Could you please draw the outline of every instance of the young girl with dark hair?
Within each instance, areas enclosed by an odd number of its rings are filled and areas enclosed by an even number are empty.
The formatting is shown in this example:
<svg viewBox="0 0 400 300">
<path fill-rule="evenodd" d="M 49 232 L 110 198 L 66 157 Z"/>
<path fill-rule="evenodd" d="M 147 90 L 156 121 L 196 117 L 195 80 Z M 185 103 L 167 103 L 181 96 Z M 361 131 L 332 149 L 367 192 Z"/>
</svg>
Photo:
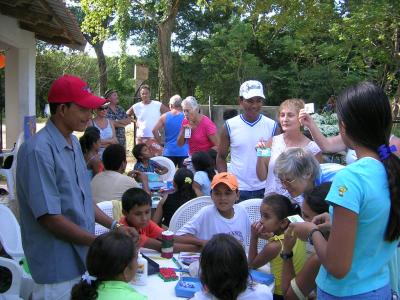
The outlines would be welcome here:
<svg viewBox="0 0 400 300">
<path fill-rule="evenodd" d="M 301 208 L 303 220 L 310 222 L 315 216 L 328 212 L 329 204 L 325 200 L 326 196 L 330 189 L 332 182 L 325 182 L 320 185 L 315 187 L 310 191 L 306 191 L 304 194 L 304 200 Z"/>
<path fill-rule="evenodd" d="M 208 152 L 199 151 L 193 154 L 191 160 L 192 158 L 192 164 L 195 171 L 193 187 L 195 191 L 197 196 L 205 196 L 203 195 L 209 196 L 211 190 L 210 185 L 212 180 L 216 173 L 215 170 L 215 163 L 213 163 L 212 159 Z"/>
<path fill-rule="evenodd" d="M 98 128 L 90 126 L 91 127 L 87 127 L 84 133 L 79 140 L 81 147 L 87 166 L 88 172 L 90 176 L 90 179 L 94 177 L 97 173 L 103 172 L 104 168 L 102 163 L 101 158 L 98 153 L 100 148 L 100 132 Z"/>
<path fill-rule="evenodd" d="M 86 260 L 87 271 L 82 277 L 82 281 L 73 287 L 71 295 L 71 300 L 92 300 L 122 299 L 143 300 L 148 298 L 138 293 L 129 283 L 134 277 L 137 267 L 137 249 L 132 238 L 124 233 L 116 231 L 111 231 L 97 237 L 89 249 Z"/>
<path fill-rule="evenodd" d="M 265 197 L 260 208 L 261 220 L 252 224 L 251 229 L 251 235 L 248 259 L 250 267 L 256 269 L 270 262 L 271 272 L 275 278 L 275 282 L 274 299 L 283 299 L 283 292 L 281 287 L 282 269 L 283 260 L 292 259 L 294 266 L 296 272 L 300 271 L 306 259 L 306 251 L 304 242 L 297 240 L 293 248 L 293 252 L 287 253 L 283 252 L 284 231 L 288 228 L 289 224 L 288 216 L 300 214 L 300 208 L 297 204 L 293 204 L 288 198 L 282 195 L 273 194 Z M 258 254 L 258 238 L 269 239 L 267 244 Z"/>
<path fill-rule="evenodd" d="M 268 300 L 272 299 L 272 293 L 267 285 L 253 283 L 249 277 L 249 271 L 245 252 L 243 246 L 233 237 L 227 234 L 216 234 L 207 243 L 202 251 L 200 259 L 200 279 L 203 286 L 203 290 L 196 293 L 192 299 L 197 300 L 209 300 L 213 299 L 228 300 Z"/>
<path fill-rule="evenodd" d="M 334 179 L 329 193 L 326 198 L 330 205 L 330 215 L 332 219 L 329 238 L 326 242 L 317 225 L 311 222 L 290 224 L 296 235 L 302 239 L 308 239 L 313 242 L 317 254 L 322 265 L 316 280 L 318 288 L 318 299 L 336 299 L 341 297 L 355 299 L 392 299 L 388 262 L 395 253 L 400 234 L 400 159 L 394 155 L 395 147 L 388 145 L 392 123 L 392 118 L 389 101 L 382 89 L 370 82 L 363 82 L 345 90 L 338 98 L 336 107 L 338 116 L 340 133 L 346 146 L 356 151 L 358 160 L 339 172 Z M 318 218 L 315 223 L 319 224 L 322 218 Z"/>
<path fill-rule="evenodd" d="M 157 208 L 152 218 L 152 220 L 158 224 L 162 223 L 161 224 L 168 227 L 171 219 L 176 210 L 182 205 L 188 201 L 196 197 L 196 194 L 192 186 L 193 182 L 193 172 L 186 168 L 181 168 L 176 171 L 174 176 L 173 183 L 175 190 L 175 192 L 162 199 L 158 204 Z"/>
<path fill-rule="evenodd" d="M 282 276 L 282 289 L 285 300 L 291 300 L 304 299 L 316 288 L 315 280 L 320 267 L 320 263 L 318 257 L 315 253 L 314 247 L 311 244 L 307 243 L 307 254 L 308 258 L 300 272 L 296 274 L 294 268 L 292 260 L 288 259 L 283 261 Z M 302 216 L 304 220 L 308 222 L 318 215 L 328 212 L 329 206 L 325 199 L 331 186 L 331 182 L 325 182 L 320 185 L 315 187 L 310 191 L 304 193 L 304 200 L 302 204 Z M 296 235 L 295 237 L 289 228 L 285 233 L 283 244 L 283 252 L 288 253 L 292 251 L 297 239 Z"/>
</svg>

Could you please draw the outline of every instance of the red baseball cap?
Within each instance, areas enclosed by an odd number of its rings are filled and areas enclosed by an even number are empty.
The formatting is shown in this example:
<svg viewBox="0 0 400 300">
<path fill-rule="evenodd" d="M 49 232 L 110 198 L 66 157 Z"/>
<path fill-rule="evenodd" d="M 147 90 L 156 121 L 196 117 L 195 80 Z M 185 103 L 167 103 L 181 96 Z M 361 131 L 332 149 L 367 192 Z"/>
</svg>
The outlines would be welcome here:
<svg viewBox="0 0 400 300">
<path fill-rule="evenodd" d="M 87 83 L 82 80 L 78 77 L 71 75 L 65 74 L 54 81 L 51 86 L 48 95 L 48 103 L 74 103 L 82 107 L 92 109 L 96 108 L 104 104 L 106 100 L 100 97 L 96 96 L 91 93 Z"/>
</svg>

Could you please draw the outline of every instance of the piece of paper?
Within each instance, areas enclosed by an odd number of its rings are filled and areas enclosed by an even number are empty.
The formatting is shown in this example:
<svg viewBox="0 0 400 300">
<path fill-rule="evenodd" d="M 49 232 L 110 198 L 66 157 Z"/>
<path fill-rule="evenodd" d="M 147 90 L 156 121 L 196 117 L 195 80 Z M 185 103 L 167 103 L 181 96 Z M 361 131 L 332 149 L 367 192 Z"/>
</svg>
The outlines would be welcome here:
<svg viewBox="0 0 400 300">
<path fill-rule="evenodd" d="M 297 215 L 288 216 L 287 218 L 291 223 L 304 222 L 305 222 L 303 218 L 300 215 L 296 214 Z"/>
<path fill-rule="evenodd" d="M 306 113 L 311 114 L 313 114 L 315 112 L 315 108 L 314 103 L 307 103 L 304 108 L 306 112 Z"/>
</svg>

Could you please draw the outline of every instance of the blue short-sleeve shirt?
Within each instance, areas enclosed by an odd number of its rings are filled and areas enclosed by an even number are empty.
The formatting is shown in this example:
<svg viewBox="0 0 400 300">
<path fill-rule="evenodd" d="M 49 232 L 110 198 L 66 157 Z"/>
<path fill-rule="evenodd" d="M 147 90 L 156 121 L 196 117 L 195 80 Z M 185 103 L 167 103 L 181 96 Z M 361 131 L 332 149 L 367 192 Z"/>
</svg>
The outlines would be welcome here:
<svg viewBox="0 0 400 300">
<path fill-rule="evenodd" d="M 86 166 L 77 137 L 71 135 L 72 146 L 68 144 L 66 140 L 51 120 L 43 129 L 22 145 L 18 153 L 18 159 L 16 179 L 16 186 L 20 208 L 22 241 L 24 250 L 33 279 L 38 283 L 43 284 L 55 283 L 70 280 L 79 276 L 85 271 L 85 261 L 88 248 L 82 245 L 78 245 L 59 239 L 38 223 L 38 218 L 46 214 L 55 215 L 62 215 L 86 231 L 94 234 L 94 212 L 89 177 L 87 173 Z"/>
<path fill-rule="evenodd" d="M 339 297 L 357 295 L 381 288 L 389 283 L 389 274 L 388 263 L 396 248 L 398 241 L 390 242 L 386 241 L 384 237 L 389 217 L 390 207 L 390 196 L 386 170 L 381 162 L 369 157 L 365 157 L 339 171 L 334 178 L 331 188 L 326 198 L 333 205 L 344 207 L 358 215 L 356 237 L 351 268 L 347 275 L 339 280 L 327 272 L 325 268 L 321 266 L 316 282 L 319 288 L 332 295 Z M 330 205 L 330 214 L 333 215 L 333 207 Z"/>
</svg>

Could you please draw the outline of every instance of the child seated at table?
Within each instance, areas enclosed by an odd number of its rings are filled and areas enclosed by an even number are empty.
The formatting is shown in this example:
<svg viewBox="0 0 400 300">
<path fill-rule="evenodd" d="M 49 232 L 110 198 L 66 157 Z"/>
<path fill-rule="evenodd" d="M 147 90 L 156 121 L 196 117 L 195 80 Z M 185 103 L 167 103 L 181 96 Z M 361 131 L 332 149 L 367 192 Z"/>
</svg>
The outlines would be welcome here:
<svg viewBox="0 0 400 300">
<path fill-rule="evenodd" d="M 272 300 L 272 294 L 270 288 L 263 284 L 254 283 L 249 276 L 249 270 L 246 255 L 244 249 L 236 239 L 229 235 L 225 234 L 217 234 L 207 243 L 202 251 L 200 259 L 200 280 L 203 286 L 202 290 L 196 293 L 192 299 L 196 300 L 219 299 L 256 300 Z"/>
<path fill-rule="evenodd" d="M 161 234 L 164 230 L 153 221 L 150 219 L 151 213 L 151 198 L 145 191 L 139 188 L 129 188 L 122 196 L 122 211 L 124 216 L 119 220 L 119 224 L 133 227 L 139 232 L 139 247 L 143 247 L 156 250 L 161 252 Z M 185 244 L 179 243 L 174 243 L 174 252 L 189 251 L 198 251 L 200 247 L 193 245 Z"/>
<path fill-rule="evenodd" d="M 210 196 L 210 192 L 211 188 L 210 189 L 211 182 L 213 178 L 216 174 L 215 167 L 215 163 L 213 163 L 212 159 L 208 152 L 203 151 L 199 151 L 192 155 L 192 161 L 193 169 L 195 170 L 193 187 L 195 191 L 197 196 Z"/>
<path fill-rule="evenodd" d="M 176 233 L 175 240 L 184 243 L 189 243 L 203 247 L 207 241 L 211 239 L 213 235 L 220 233 L 226 233 L 233 236 L 245 245 L 246 238 L 250 231 L 250 221 L 246 210 L 241 206 L 234 204 L 239 198 L 238 182 L 236 178 L 233 174 L 227 172 L 223 172 L 214 176 L 211 185 L 211 195 L 214 205 L 210 205 L 202 208 L 181 228 Z"/>
<path fill-rule="evenodd" d="M 152 220 L 158 224 L 162 223 L 161 224 L 169 228 L 170 221 L 173 215 L 178 208 L 185 203 L 194 198 L 196 198 L 196 194 L 192 186 L 193 182 L 193 172 L 186 168 L 181 168 L 176 171 L 174 176 L 173 183 L 175 189 L 175 193 L 169 194 L 166 198 L 164 197 L 158 204 L 156 210 L 152 218 Z"/>
<path fill-rule="evenodd" d="M 137 292 L 129 283 L 133 278 L 136 272 L 138 250 L 132 238 L 125 233 L 118 231 L 111 231 L 97 237 L 90 247 L 86 259 L 87 272 L 82 276 L 82 280 L 73 287 L 71 294 L 71 300 L 90 300 L 121 299 L 144 300 L 148 298 Z"/>
<path fill-rule="evenodd" d="M 133 155 L 137 161 L 134 166 L 134 170 L 140 171 L 143 172 L 156 173 L 160 175 L 166 174 L 168 172 L 168 168 L 159 164 L 151 159 L 152 155 L 147 145 L 143 143 L 142 143 L 135 145 L 132 151 Z"/>
<path fill-rule="evenodd" d="M 272 194 L 264 198 L 260 208 L 261 220 L 254 222 L 251 226 L 251 234 L 249 251 L 248 255 L 248 259 L 250 267 L 256 269 L 271 261 L 271 272 L 275 277 L 275 282 L 274 299 L 283 299 L 283 293 L 281 285 L 282 277 L 282 268 L 283 260 L 291 259 L 294 266 L 295 273 L 299 272 L 303 266 L 306 259 L 306 252 L 305 243 L 298 239 L 295 244 L 292 251 L 286 254 L 283 250 L 284 231 L 288 228 L 290 222 L 287 217 L 293 215 L 300 214 L 300 208 L 297 204 L 293 204 L 288 198 L 282 195 Z M 269 239 L 267 244 L 258 254 L 258 238 Z"/>
</svg>

